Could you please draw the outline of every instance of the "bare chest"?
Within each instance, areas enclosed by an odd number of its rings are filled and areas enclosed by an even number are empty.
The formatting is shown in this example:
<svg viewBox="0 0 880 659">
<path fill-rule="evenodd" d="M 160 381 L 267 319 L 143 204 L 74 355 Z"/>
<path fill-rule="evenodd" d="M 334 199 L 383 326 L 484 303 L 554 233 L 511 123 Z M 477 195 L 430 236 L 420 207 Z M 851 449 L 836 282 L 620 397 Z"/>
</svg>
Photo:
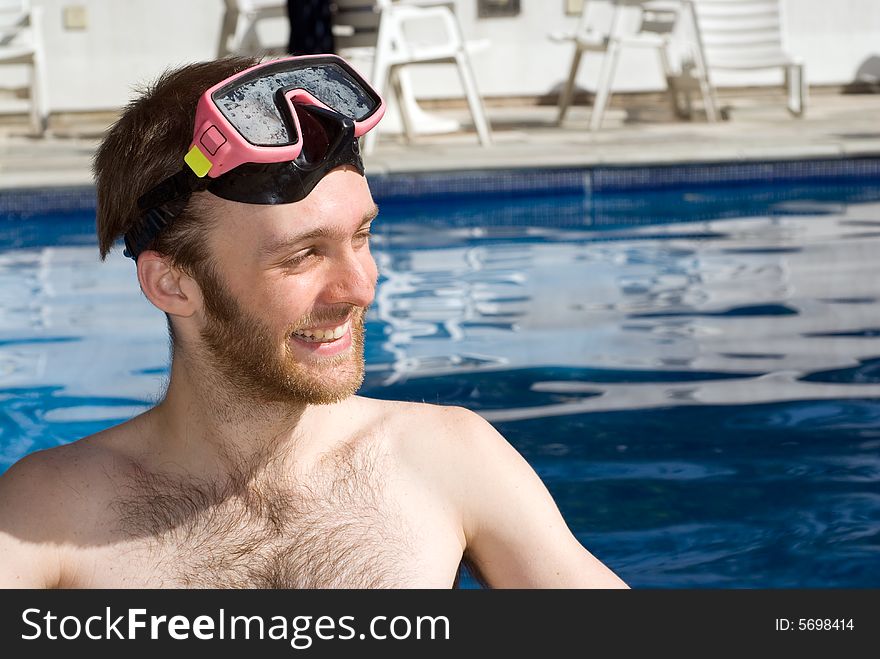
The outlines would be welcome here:
<svg viewBox="0 0 880 659">
<path fill-rule="evenodd" d="M 215 488 L 153 481 L 140 483 L 114 504 L 114 541 L 93 548 L 81 563 L 78 582 L 89 587 L 238 588 L 350 588 L 451 587 L 461 558 L 461 546 L 447 512 L 426 494 L 403 486 L 387 474 L 359 472 L 333 472 L 332 477 L 297 483 L 296 487 L 266 484 L 256 487 Z"/>
</svg>

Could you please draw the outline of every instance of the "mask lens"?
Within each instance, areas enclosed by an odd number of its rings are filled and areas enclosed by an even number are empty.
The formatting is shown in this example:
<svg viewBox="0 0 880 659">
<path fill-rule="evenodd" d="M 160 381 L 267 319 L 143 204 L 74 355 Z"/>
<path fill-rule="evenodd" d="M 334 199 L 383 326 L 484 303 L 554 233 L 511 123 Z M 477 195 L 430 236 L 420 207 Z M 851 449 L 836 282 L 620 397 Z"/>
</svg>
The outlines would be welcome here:
<svg viewBox="0 0 880 659">
<path fill-rule="evenodd" d="M 319 63 L 292 69 L 285 69 L 291 65 L 283 61 L 274 66 L 267 66 L 255 72 L 255 77 L 245 76 L 218 90 L 211 97 L 226 118 L 238 132 L 254 146 L 284 146 L 296 143 L 298 138 L 293 123 L 285 120 L 281 110 L 276 103 L 275 93 L 278 89 L 294 87 L 304 89 L 331 109 L 356 121 L 361 121 L 369 116 L 381 103 L 375 93 L 355 78 L 352 74 L 336 63 Z"/>
</svg>

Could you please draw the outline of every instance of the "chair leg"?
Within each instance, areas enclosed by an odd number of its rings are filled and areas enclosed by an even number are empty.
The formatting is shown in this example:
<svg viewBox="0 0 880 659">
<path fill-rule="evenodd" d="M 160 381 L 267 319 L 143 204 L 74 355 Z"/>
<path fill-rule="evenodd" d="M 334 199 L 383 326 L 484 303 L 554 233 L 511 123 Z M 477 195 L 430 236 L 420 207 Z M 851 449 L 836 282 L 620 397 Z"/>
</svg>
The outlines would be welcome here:
<svg viewBox="0 0 880 659">
<path fill-rule="evenodd" d="M 386 93 L 386 89 L 390 73 L 390 66 L 377 47 L 375 56 L 371 84 L 378 94 L 384 97 Z M 363 153 L 368 156 L 374 151 L 380 130 L 377 128 L 368 132 L 363 139 Z M 403 117 L 404 110 L 398 107 L 402 123 L 406 121 Z"/>
<path fill-rule="evenodd" d="M 32 125 L 37 136 L 44 136 L 48 122 L 48 95 L 45 77 L 43 41 L 42 36 L 42 12 L 41 8 L 32 9 L 31 26 L 35 36 L 35 48 L 32 57 L 30 73 L 31 79 L 30 93 Z"/>
<path fill-rule="evenodd" d="M 576 79 L 581 59 L 584 51 L 575 44 L 575 52 L 572 60 L 568 78 L 560 96 L 557 120 L 557 124 L 562 124 L 573 99 Z"/>
<path fill-rule="evenodd" d="M 714 90 L 708 78 L 708 72 L 705 65 L 705 61 L 701 58 L 699 63 L 696 66 L 696 71 L 705 110 L 708 122 L 716 122 L 718 119 L 717 103 Z"/>
<path fill-rule="evenodd" d="M 694 44 L 693 55 L 695 70 L 698 80 L 708 122 L 717 122 L 719 115 L 718 104 L 714 88 L 709 80 L 709 69 L 702 40 L 695 8 L 692 2 L 688 1 L 685 7 Z"/>
<path fill-rule="evenodd" d="M 785 67 L 785 84 L 788 96 L 788 109 L 791 114 L 797 117 L 802 116 L 805 108 L 806 98 L 806 87 L 804 75 L 804 68 L 802 64 L 790 64 Z"/>
<path fill-rule="evenodd" d="M 256 21 L 250 18 L 247 28 L 241 36 L 241 40 L 238 44 L 237 53 L 247 55 L 262 55 L 262 50 L 256 26 Z"/>
<path fill-rule="evenodd" d="M 371 155 L 375 149 L 379 131 L 378 127 L 366 133 L 363 139 L 363 150 L 364 155 Z M 385 96 L 385 82 L 388 76 L 387 67 L 382 74 L 382 78 L 375 78 L 370 82 L 380 96 Z M 374 74 L 377 69 L 374 66 Z M 402 115 L 402 110 L 398 110 Z M 381 79 L 382 83 L 377 82 Z M 402 122 L 406 120 L 401 119 Z"/>
<path fill-rule="evenodd" d="M 400 116 L 404 134 L 407 144 L 412 143 L 415 135 L 414 124 L 414 119 L 411 113 L 404 89 L 404 83 L 403 79 L 404 73 L 403 67 L 393 67 L 390 73 L 389 80 L 391 89 L 393 90 Z"/>
<path fill-rule="evenodd" d="M 801 104 L 800 107 L 801 115 L 805 112 L 809 102 L 809 85 L 808 85 L 805 73 L 804 64 L 799 64 L 799 72 L 800 84 L 799 88 Z"/>
<path fill-rule="evenodd" d="M 388 85 L 391 72 L 391 45 L 389 33 L 390 28 L 387 22 L 389 18 L 383 13 L 380 18 L 379 30 L 373 58 L 372 70 L 370 80 L 372 86 L 380 96 L 384 96 Z M 374 151 L 380 131 L 377 128 L 368 132 L 363 139 L 363 153 L 368 156 Z M 403 114 L 403 108 L 398 108 L 399 113 Z M 405 122 L 402 116 L 400 121 Z"/>
<path fill-rule="evenodd" d="M 605 110 L 611 95 L 611 88 L 620 52 L 620 44 L 616 40 L 610 42 L 603 57 L 598 81 L 596 94 L 591 114 L 589 128 L 591 132 L 598 130 L 601 125 Z"/>
<path fill-rule="evenodd" d="M 229 46 L 229 40 L 235 34 L 238 18 L 238 11 L 232 9 L 228 1 L 221 25 L 221 29 L 218 41 L 217 52 L 217 58 L 224 57 L 231 54 Z"/>
<path fill-rule="evenodd" d="M 467 54 L 463 45 L 456 55 L 456 62 L 460 77 L 467 99 L 469 107 L 481 146 L 488 146 L 492 145 L 491 129 L 488 121 L 483 103 L 477 88 L 476 83 Z"/>
<path fill-rule="evenodd" d="M 231 39 L 228 43 L 228 49 L 230 54 L 234 55 L 239 54 L 243 54 L 243 47 L 245 40 L 248 36 L 249 27 L 249 22 L 246 15 L 237 12 L 235 25 Z"/>
<path fill-rule="evenodd" d="M 34 135 L 41 136 L 45 133 L 46 125 L 46 114 L 44 109 L 45 103 L 44 101 L 45 97 L 41 82 L 41 75 L 40 66 L 36 57 L 35 57 L 30 68 L 29 74 L 30 78 L 30 115 L 31 125 Z"/>
<path fill-rule="evenodd" d="M 683 115 L 689 119 L 693 117 L 693 98 L 690 90 L 686 90 L 684 94 L 684 107 L 682 111 Z"/>
<path fill-rule="evenodd" d="M 667 89 L 673 112 L 676 117 L 683 117 L 683 112 L 679 102 L 680 92 L 677 85 L 674 73 L 671 67 L 669 55 L 667 51 L 667 46 L 663 45 L 657 49 L 667 87 Z"/>
</svg>

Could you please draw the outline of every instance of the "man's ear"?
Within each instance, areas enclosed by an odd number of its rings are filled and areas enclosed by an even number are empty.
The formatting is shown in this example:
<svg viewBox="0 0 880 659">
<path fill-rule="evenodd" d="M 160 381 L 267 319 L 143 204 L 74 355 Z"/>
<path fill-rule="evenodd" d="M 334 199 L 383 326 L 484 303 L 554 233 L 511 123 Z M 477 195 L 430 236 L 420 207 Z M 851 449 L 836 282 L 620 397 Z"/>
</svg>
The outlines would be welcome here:
<svg viewBox="0 0 880 659">
<path fill-rule="evenodd" d="M 188 275 L 170 264 L 167 258 L 155 251 L 147 250 L 139 255 L 137 261 L 137 273 L 140 286 L 144 294 L 157 308 L 171 315 L 186 317 L 193 315 L 202 304 L 201 292 L 195 281 Z"/>
</svg>

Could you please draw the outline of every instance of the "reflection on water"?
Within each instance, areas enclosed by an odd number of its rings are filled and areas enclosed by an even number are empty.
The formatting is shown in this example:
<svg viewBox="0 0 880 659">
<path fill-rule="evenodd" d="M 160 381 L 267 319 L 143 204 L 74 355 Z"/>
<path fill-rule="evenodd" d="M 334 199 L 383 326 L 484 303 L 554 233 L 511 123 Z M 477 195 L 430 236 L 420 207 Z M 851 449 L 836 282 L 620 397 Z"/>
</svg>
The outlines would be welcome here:
<svg viewBox="0 0 880 659">
<path fill-rule="evenodd" d="M 699 221 L 699 236 L 694 222 L 597 230 L 592 227 L 478 226 L 434 233 L 430 250 L 421 245 L 424 233 L 407 221 L 387 222 L 381 237 L 381 269 L 384 278 L 371 319 L 383 326 L 383 353 L 375 353 L 368 384 L 395 396 L 416 391 L 426 399 L 480 407 L 493 422 L 610 410 L 655 408 L 676 404 L 752 404 L 770 401 L 878 396 L 880 388 L 867 376 L 880 345 L 871 340 L 880 324 L 880 305 L 874 303 L 880 264 L 873 256 L 878 240 L 864 238 L 861 228 L 880 214 L 877 204 L 786 203 L 773 214 L 733 219 Z"/>
<path fill-rule="evenodd" d="M 366 395 L 468 406 L 486 416 L 521 451 L 546 482 L 579 539 L 634 587 L 880 587 L 880 306 L 877 301 L 880 273 L 880 188 L 844 188 L 671 192 L 596 198 L 552 198 L 413 206 L 383 204 L 374 247 L 382 278 L 368 318 Z M 40 233 L 38 220 L 0 226 L 0 359 L 0 470 L 30 450 L 74 439 L 134 415 L 153 403 L 168 372 L 164 319 L 138 293 L 131 263 L 118 254 L 102 265 L 88 242 L 91 218 L 80 218 L 79 232 Z"/>
</svg>

